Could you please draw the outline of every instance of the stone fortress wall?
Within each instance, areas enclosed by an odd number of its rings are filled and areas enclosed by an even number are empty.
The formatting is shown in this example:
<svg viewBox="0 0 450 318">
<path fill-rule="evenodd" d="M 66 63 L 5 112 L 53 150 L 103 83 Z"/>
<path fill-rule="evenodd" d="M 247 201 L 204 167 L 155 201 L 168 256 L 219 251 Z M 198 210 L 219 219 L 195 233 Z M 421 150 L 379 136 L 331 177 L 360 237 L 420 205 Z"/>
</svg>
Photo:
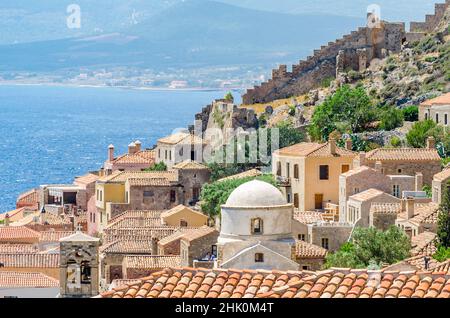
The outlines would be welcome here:
<svg viewBox="0 0 450 318">
<path fill-rule="evenodd" d="M 390 53 L 396 53 L 400 51 L 403 43 L 407 41 L 416 41 L 438 26 L 450 4 L 450 0 L 435 5 L 435 14 L 426 16 L 426 22 L 412 22 L 410 27 L 411 31 L 407 32 L 404 23 L 393 23 L 380 21 L 372 26 L 361 27 L 340 39 L 330 42 L 299 63 L 292 66 L 292 70 L 289 72 L 286 65 L 282 65 L 272 71 L 272 78 L 258 86 L 248 90 L 243 96 L 243 104 L 266 103 L 277 99 L 281 99 L 304 94 L 317 87 L 326 79 L 338 77 L 341 72 L 348 69 L 359 71 L 364 71 L 373 59 L 386 57 Z M 368 17 L 369 23 L 374 17 L 371 13 Z"/>
</svg>

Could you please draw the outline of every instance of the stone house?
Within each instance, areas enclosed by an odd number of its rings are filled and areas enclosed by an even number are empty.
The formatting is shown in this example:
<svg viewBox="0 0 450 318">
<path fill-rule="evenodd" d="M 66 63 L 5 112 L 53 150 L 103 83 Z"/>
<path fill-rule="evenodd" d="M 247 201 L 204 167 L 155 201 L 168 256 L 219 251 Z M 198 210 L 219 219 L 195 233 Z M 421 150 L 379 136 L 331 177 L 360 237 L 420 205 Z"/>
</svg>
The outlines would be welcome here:
<svg viewBox="0 0 450 318">
<path fill-rule="evenodd" d="M 100 219 L 101 228 L 102 230 L 110 219 L 127 210 L 169 210 L 181 204 L 195 203 L 198 199 L 201 187 L 205 183 L 209 181 L 210 174 L 209 169 L 205 166 L 190 161 L 185 162 L 171 170 L 160 172 L 116 172 L 111 175 L 98 180 L 96 186 L 96 207 L 100 214 Z"/>
<path fill-rule="evenodd" d="M 178 132 L 169 136 L 162 138 L 157 141 L 157 145 L 155 149 L 155 157 L 156 163 L 164 162 L 168 169 L 170 169 L 175 165 L 181 162 L 188 160 L 199 162 L 203 162 L 203 150 L 206 145 L 206 143 L 201 136 L 197 136 L 188 132 Z"/>
<path fill-rule="evenodd" d="M 391 195 L 376 189 L 372 188 L 356 194 L 349 197 L 347 204 L 345 216 L 346 217 L 343 221 L 362 227 L 370 227 L 370 211 L 372 203 L 400 203 L 400 199 Z"/>
<path fill-rule="evenodd" d="M 183 233 L 180 240 L 180 261 L 181 266 L 192 267 L 196 261 L 211 261 L 217 257 L 217 240 L 219 236 L 219 232 L 214 228 L 203 226 L 197 229 L 192 229 Z"/>
<path fill-rule="evenodd" d="M 375 169 L 376 162 L 380 162 L 382 166 L 381 170 L 384 175 L 404 175 L 415 176 L 419 171 L 423 176 L 423 183 L 429 185 L 432 183 L 433 176 L 441 171 L 441 159 L 435 147 L 435 143 L 434 138 L 430 137 L 427 142 L 427 147 L 422 149 L 420 148 L 380 148 L 372 150 L 366 154 L 361 165 L 366 165 Z"/>
<path fill-rule="evenodd" d="M 114 145 L 108 145 L 108 158 L 105 162 L 103 166 L 103 174 L 108 175 L 115 171 L 141 171 L 145 169 L 149 168 L 154 165 L 155 161 L 155 154 L 154 150 L 144 149 L 146 150 L 141 149 L 142 146 L 140 141 L 136 141 L 128 144 L 128 152 L 124 154 L 117 157 L 114 156 Z"/>
<path fill-rule="evenodd" d="M 324 213 L 316 211 L 306 211 L 302 212 L 298 211 L 294 211 L 294 214 L 292 224 L 292 229 L 293 237 L 299 240 L 304 241 L 308 241 L 308 225 L 321 222 L 325 222 L 324 216 L 323 218 Z"/>
<path fill-rule="evenodd" d="M 353 230 L 354 226 L 351 224 L 343 222 L 318 222 L 316 223 L 308 224 L 308 229 L 307 242 L 321 247 L 331 252 L 337 251 L 342 245 L 348 241 Z"/>
<path fill-rule="evenodd" d="M 369 227 L 375 227 L 376 229 L 386 231 L 390 226 L 394 225 L 398 214 L 401 213 L 401 203 L 372 203 L 370 209 L 370 216 Z"/>
<path fill-rule="evenodd" d="M 439 204 L 442 202 L 445 191 L 450 191 L 450 167 L 448 167 L 441 172 L 434 175 L 432 183 L 432 202 Z"/>
<path fill-rule="evenodd" d="M 296 245 L 296 251 L 295 255 L 296 255 L 295 261 L 299 264 L 299 270 L 305 270 L 316 271 L 321 270 L 325 262 L 325 258 L 327 254 L 327 249 L 321 247 L 316 245 L 305 242 L 306 241 L 297 240 Z"/>
<path fill-rule="evenodd" d="M 25 207 L 29 208 L 32 210 L 38 210 L 39 208 L 39 189 L 35 188 L 25 192 L 19 195 L 16 201 L 16 209 L 21 209 L 19 208 Z"/>
<path fill-rule="evenodd" d="M 339 177 L 341 173 L 345 173 L 353 168 L 353 160 L 357 154 L 351 150 L 351 142 L 347 141 L 346 145 L 348 149 L 337 147 L 335 140 L 331 139 L 328 143 L 321 144 L 317 143 L 301 143 L 285 148 L 278 150 L 273 153 L 272 173 L 281 181 L 283 194 L 285 195 L 287 202 L 292 203 L 300 211 L 323 210 L 327 204 L 333 204 L 337 205 L 339 201 Z"/>
<path fill-rule="evenodd" d="M 428 100 L 419 105 L 419 121 L 428 120 L 432 120 L 439 124 L 440 124 L 446 127 L 450 127 L 450 92 L 443 95 L 433 99 Z"/>
<path fill-rule="evenodd" d="M 402 212 L 398 214 L 396 222 L 395 222 L 397 226 L 401 228 L 412 237 L 414 237 L 424 232 L 432 232 L 436 233 L 437 229 L 437 223 L 439 211 L 439 205 L 433 202 L 427 203 L 416 203 L 413 198 L 408 198 L 401 201 L 402 208 L 401 210 Z"/>
</svg>

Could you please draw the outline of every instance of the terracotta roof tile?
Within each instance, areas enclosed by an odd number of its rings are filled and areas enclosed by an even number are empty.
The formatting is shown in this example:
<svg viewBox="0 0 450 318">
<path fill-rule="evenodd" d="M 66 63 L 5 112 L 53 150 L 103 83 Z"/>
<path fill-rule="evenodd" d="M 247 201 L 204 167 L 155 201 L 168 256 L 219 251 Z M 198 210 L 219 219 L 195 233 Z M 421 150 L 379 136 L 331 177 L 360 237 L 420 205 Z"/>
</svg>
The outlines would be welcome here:
<svg viewBox="0 0 450 318">
<path fill-rule="evenodd" d="M 92 173 L 88 173 L 88 174 L 81 176 L 75 178 L 74 183 L 74 184 L 79 185 L 88 185 L 97 181 L 100 177 L 97 175 Z"/>
<path fill-rule="evenodd" d="M 355 152 L 336 146 L 336 154 L 332 155 L 330 151 L 329 143 L 322 143 L 324 144 L 316 143 L 312 143 L 304 142 L 306 143 L 301 143 L 277 150 L 276 154 L 277 153 L 281 155 L 301 157 L 309 157 L 307 156 L 316 157 L 343 156 L 353 157 L 357 155 Z"/>
<path fill-rule="evenodd" d="M 450 179 L 450 168 L 448 167 L 442 171 L 441 172 L 434 175 L 433 180 L 440 181 L 442 182 L 443 181 Z"/>
<path fill-rule="evenodd" d="M 447 93 L 432 99 L 427 100 L 420 105 L 426 106 L 443 105 L 450 105 L 450 93 Z"/>
<path fill-rule="evenodd" d="M 159 269 L 170 267 L 176 267 L 180 266 L 180 256 L 175 256 L 145 255 L 127 255 L 123 258 L 127 268 L 140 269 L 150 270 Z M 170 279 L 174 279 L 175 276 L 171 276 Z M 168 284 L 172 283 L 168 280 Z"/>
<path fill-rule="evenodd" d="M 0 255 L 0 262 L 7 268 L 55 268 L 59 267 L 59 254 L 48 254 L 26 253 L 19 254 L 13 253 L 9 254 L 5 253 Z"/>
<path fill-rule="evenodd" d="M 325 258 L 326 254 L 327 254 L 327 250 L 319 246 L 299 240 L 297 240 L 296 243 L 296 257 L 301 259 L 316 258 Z"/>
<path fill-rule="evenodd" d="M 105 253 L 118 254 L 151 254 L 151 240 L 120 240 L 101 246 L 101 252 Z"/>
<path fill-rule="evenodd" d="M 399 297 L 403 298 L 416 297 L 450 297 L 450 283 L 448 275 L 425 273 L 417 274 L 413 272 L 389 272 L 360 270 L 353 272 L 341 269 L 334 269 L 317 273 L 309 272 L 249 271 L 215 270 L 184 268 L 180 269 L 167 269 L 142 280 L 140 290 L 136 290 L 137 296 L 143 288 L 143 284 L 148 283 L 143 294 L 148 290 L 151 297 L 170 297 L 177 298 L 181 297 L 216 298 L 310 298 L 366 298 Z M 122 289 L 116 289 L 111 292 L 102 294 L 103 297 L 124 297 L 126 291 L 132 289 L 134 294 L 135 286 L 131 284 Z"/>
<path fill-rule="evenodd" d="M 32 244 L 0 244 L 0 253 L 4 253 L 9 254 L 9 253 L 13 254 L 26 253 L 35 253 L 39 251 L 38 247 Z"/>
<path fill-rule="evenodd" d="M 154 150 L 143 150 L 132 154 L 128 153 L 122 155 L 114 159 L 113 164 L 148 164 L 150 167 L 155 161 L 155 154 Z"/>
<path fill-rule="evenodd" d="M 23 239 L 39 239 L 40 237 L 40 233 L 36 231 L 29 229 L 28 227 L 22 226 L 18 227 L 4 226 L 0 228 L 0 242 L 8 242 L 8 240 Z"/>
<path fill-rule="evenodd" d="M 318 222 L 322 222 L 324 221 L 323 214 L 322 212 L 312 211 L 303 211 L 301 212 L 294 212 L 294 214 L 293 218 L 299 222 L 305 224 L 310 224 Z"/>
<path fill-rule="evenodd" d="M 237 174 L 219 179 L 218 182 L 230 180 L 241 179 L 251 177 L 255 177 L 259 176 L 263 174 L 260 170 L 256 169 L 251 169 Z"/>
<path fill-rule="evenodd" d="M 74 231 L 44 231 L 39 233 L 41 234 L 40 238 L 40 242 L 59 242 L 59 241 L 61 238 L 69 236 L 75 233 Z"/>
<path fill-rule="evenodd" d="M 366 154 L 366 160 L 371 161 L 434 161 L 440 161 L 441 159 L 436 149 L 418 148 L 378 148 L 371 151 Z"/>
<path fill-rule="evenodd" d="M 412 248 L 411 253 L 412 256 L 424 255 L 429 256 L 433 255 L 436 251 L 435 241 L 437 236 L 436 233 L 428 232 L 423 232 L 412 238 L 411 243 Z"/>
<path fill-rule="evenodd" d="M 0 288 L 42 288 L 59 287 L 59 281 L 51 277 L 47 276 L 42 273 L 36 272 L 20 272 L 4 271 L 0 271 Z"/>
<path fill-rule="evenodd" d="M 203 139 L 195 135 L 185 132 L 178 132 L 173 134 L 159 139 L 157 143 L 161 143 L 173 145 L 182 143 L 183 144 L 204 144 L 205 142 Z"/>
<path fill-rule="evenodd" d="M 173 169 L 178 169 L 183 170 L 181 169 L 192 170 L 208 170 L 210 169 L 206 166 L 198 162 L 191 160 L 186 160 L 184 161 L 179 163 L 173 166 Z"/>
</svg>

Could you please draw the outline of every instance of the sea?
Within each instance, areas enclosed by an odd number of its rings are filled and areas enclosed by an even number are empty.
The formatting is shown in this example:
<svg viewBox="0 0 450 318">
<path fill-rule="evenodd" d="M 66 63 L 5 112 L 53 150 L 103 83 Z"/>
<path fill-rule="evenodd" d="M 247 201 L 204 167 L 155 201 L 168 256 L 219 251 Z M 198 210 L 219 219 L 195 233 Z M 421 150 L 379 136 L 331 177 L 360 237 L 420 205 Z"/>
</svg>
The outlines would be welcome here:
<svg viewBox="0 0 450 318">
<path fill-rule="evenodd" d="M 100 168 L 107 158 L 107 146 L 112 143 L 115 147 L 116 155 L 125 153 L 130 142 L 140 139 L 143 148 L 148 148 L 155 144 L 158 139 L 171 133 L 175 130 L 194 124 L 194 115 L 216 98 L 222 98 L 226 92 L 202 90 L 152 90 L 100 87 L 73 87 L 34 85 L 0 85 L 0 213 L 14 209 L 17 196 L 21 193 L 44 184 L 59 184 L 72 183 L 75 177 Z M 235 97 L 239 97 L 239 93 L 234 92 Z"/>
</svg>

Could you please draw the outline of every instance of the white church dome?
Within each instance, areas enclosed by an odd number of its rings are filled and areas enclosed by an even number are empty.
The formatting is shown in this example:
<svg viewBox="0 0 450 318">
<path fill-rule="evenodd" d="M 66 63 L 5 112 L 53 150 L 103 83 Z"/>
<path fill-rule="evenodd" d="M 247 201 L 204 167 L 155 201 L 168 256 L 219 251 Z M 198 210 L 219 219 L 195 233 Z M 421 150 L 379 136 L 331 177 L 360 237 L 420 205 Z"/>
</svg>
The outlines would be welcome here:
<svg viewBox="0 0 450 318">
<path fill-rule="evenodd" d="M 225 206 L 230 207 L 258 207 L 277 206 L 286 205 L 287 203 L 282 193 L 274 186 L 266 182 L 255 180 L 248 182 L 243 184 L 234 190 L 230 195 L 226 202 Z"/>
</svg>

